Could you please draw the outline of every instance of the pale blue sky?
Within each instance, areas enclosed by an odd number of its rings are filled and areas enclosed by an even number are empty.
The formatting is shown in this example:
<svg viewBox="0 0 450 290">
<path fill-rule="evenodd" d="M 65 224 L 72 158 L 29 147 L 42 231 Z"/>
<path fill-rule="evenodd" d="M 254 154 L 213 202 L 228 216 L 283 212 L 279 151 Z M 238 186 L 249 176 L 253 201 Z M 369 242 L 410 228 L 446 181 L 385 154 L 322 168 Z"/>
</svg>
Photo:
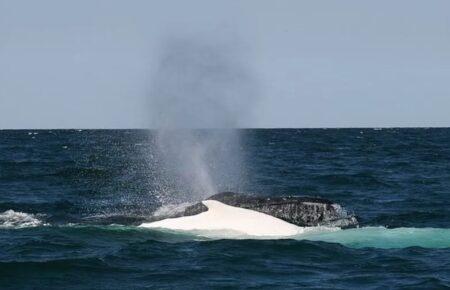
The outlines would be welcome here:
<svg viewBox="0 0 450 290">
<path fill-rule="evenodd" d="M 257 95 L 248 109 L 253 109 L 253 117 L 238 125 L 256 127 L 319 127 L 450 126 L 450 1 L 383 0 L 379 1 L 341 0 L 330 1 L 300 0 L 264 1 L 260 0 L 234 1 L 193 0 L 189 1 L 107 1 L 89 0 L 67 1 L 0 0 L 0 128 L 126 128 L 147 127 L 154 111 L 148 107 L 160 53 L 165 41 L 171 38 L 198 39 L 238 52 L 241 63 L 252 77 Z"/>
</svg>

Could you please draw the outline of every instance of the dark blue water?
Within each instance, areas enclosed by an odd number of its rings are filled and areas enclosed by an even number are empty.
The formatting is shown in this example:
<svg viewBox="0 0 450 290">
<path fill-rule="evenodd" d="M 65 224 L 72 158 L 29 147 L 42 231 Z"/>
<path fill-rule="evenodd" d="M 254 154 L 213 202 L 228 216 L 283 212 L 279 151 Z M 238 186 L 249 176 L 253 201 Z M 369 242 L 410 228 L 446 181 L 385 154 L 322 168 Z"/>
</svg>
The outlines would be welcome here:
<svg viewBox="0 0 450 290">
<path fill-rule="evenodd" d="M 339 203 L 357 215 L 362 223 L 360 228 L 294 239 L 254 240 L 211 239 L 180 233 L 140 229 L 135 226 L 159 208 L 157 177 L 159 163 L 154 160 L 154 139 L 152 133 L 142 130 L 40 130 L 0 131 L 0 289 L 25 289 L 78 288 L 101 289 L 177 288 L 188 289 L 211 288 L 267 288 L 374 289 L 386 288 L 421 289 L 442 289 L 450 287 L 450 129 L 307 129 L 301 130 L 240 130 L 244 157 L 248 167 L 245 182 L 238 187 L 240 191 L 272 195 L 295 194 L 325 197 Z"/>
</svg>

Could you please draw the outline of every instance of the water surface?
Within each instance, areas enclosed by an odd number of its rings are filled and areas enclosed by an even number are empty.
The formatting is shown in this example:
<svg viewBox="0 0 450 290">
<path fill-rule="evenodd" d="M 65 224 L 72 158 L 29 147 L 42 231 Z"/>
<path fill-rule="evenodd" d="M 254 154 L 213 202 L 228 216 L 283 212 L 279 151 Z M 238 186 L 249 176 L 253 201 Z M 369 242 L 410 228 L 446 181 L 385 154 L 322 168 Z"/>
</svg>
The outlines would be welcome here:
<svg viewBox="0 0 450 290">
<path fill-rule="evenodd" d="M 161 189 L 157 181 L 158 165 L 152 133 L 144 130 L 0 130 L 0 288 L 67 288 L 95 288 L 99 289 L 239 287 L 244 288 L 315 288 L 328 289 L 393 288 L 442 289 L 450 286 L 450 214 L 448 197 L 450 193 L 450 129 L 290 129 L 286 130 L 241 130 L 240 134 L 248 169 L 243 183 L 237 188 L 222 188 L 269 195 L 297 194 L 324 197 L 337 202 L 355 213 L 361 221 L 361 228 L 330 232 L 325 231 L 288 239 L 223 239 L 188 233 L 140 229 L 135 226 L 161 206 L 157 196 Z"/>
</svg>

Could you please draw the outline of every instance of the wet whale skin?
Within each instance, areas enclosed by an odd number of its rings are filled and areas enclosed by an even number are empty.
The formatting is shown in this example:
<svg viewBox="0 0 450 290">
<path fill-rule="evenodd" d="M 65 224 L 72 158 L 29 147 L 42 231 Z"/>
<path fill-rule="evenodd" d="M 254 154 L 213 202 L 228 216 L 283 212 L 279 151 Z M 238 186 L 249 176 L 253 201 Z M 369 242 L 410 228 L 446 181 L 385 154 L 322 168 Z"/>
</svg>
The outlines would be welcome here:
<svg viewBox="0 0 450 290">
<path fill-rule="evenodd" d="M 347 228 L 358 226 L 358 220 L 354 215 L 349 213 L 339 205 L 329 200 L 315 197 L 297 196 L 271 197 L 263 197 L 253 196 L 231 192 L 223 192 L 211 196 L 206 200 L 216 200 L 228 205 L 253 210 L 270 215 L 296 225 L 305 227 L 308 226 L 327 226 Z M 161 216 L 156 219 L 172 218 L 195 215 L 208 210 L 208 208 L 200 202 L 198 202 L 185 208 L 180 211 L 168 216 Z"/>
</svg>

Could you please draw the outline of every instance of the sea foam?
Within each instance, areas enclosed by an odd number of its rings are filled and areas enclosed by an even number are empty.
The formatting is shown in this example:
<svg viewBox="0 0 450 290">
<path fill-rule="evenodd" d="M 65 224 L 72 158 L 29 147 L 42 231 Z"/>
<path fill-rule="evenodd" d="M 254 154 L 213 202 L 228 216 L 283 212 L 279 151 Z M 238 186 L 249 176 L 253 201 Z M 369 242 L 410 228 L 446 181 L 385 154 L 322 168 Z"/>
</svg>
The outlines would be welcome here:
<svg viewBox="0 0 450 290">
<path fill-rule="evenodd" d="M 38 219 L 36 215 L 22 212 L 17 212 L 13 210 L 7 210 L 7 211 L 0 213 L 0 228 L 19 228 L 34 227 L 38 226 L 43 225 L 42 221 Z"/>
</svg>

